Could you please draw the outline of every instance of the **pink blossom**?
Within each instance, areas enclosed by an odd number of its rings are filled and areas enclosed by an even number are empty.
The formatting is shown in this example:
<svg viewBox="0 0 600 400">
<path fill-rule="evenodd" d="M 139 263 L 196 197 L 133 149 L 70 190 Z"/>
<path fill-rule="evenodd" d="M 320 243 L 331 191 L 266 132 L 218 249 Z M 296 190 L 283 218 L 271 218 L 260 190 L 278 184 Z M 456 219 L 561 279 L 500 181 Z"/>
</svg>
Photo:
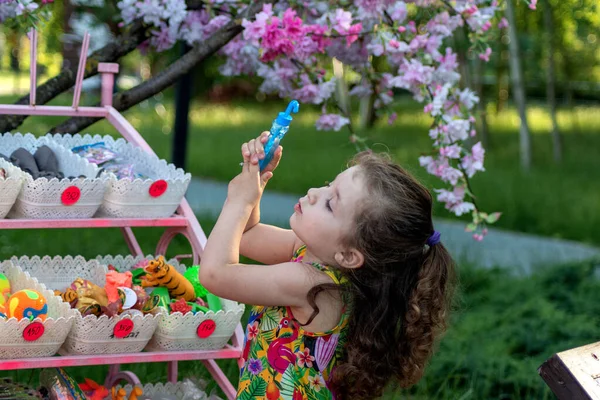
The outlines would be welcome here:
<svg viewBox="0 0 600 400">
<path fill-rule="evenodd" d="M 391 125 L 395 122 L 398 116 L 396 112 L 393 112 L 389 115 L 388 120 L 388 124 Z"/>
<path fill-rule="evenodd" d="M 498 29 L 503 29 L 508 27 L 509 25 L 509 24 L 506 18 L 503 17 L 498 24 Z"/>
<path fill-rule="evenodd" d="M 536 10 L 537 0 L 531 0 L 529 6 L 530 9 L 535 10 Z"/>
<path fill-rule="evenodd" d="M 351 26 L 348 31 L 348 35 L 346 37 L 346 43 L 348 47 L 357 40 L 362 30 L 362 23 L 358 23 L 356 24 Z"/>
<path fill-rule="evenodd" d="M 468 177 L 472 177 L 477 171 L 485 171 L 483 164 L 485 151 L 482 146 L 480 141 L 473 146 L 470 155 L 466 155 L 462 160 L 461 165 L 467 174 Z"/>
<path fill-rule="evenodd" d="M 454 159 L 456 159 L 460 158 L 461 152 L 461 147 L 455 144 L 450 146 L 442 147 L 440 149 L 440 155 L 446 157 Z"/>
<path fill-rule="evenodd" d="M 489 62 L 489 58 L 492 52 L 491 48 L 489 47 L 487 47 L 484 53 L 480 53 L 479 56 L 480 59 L 486 61 L 484 62 Z"/>
<path fill-rule="evenodd" d="M 352 14 L 349 12 L 342 9 L 336 9 L 333 24 L 333 28 L 337 30 L 341 34 L 348 32 L 352 24 Z"/>
<path fill-rule="evenodd" d="M 344 126 L 350 123 L 349 119 L 340 115 L 336 114 L 322 114 L 316 123 L 317 130 L 331 130 L 338 131 Z"/>
</svg>

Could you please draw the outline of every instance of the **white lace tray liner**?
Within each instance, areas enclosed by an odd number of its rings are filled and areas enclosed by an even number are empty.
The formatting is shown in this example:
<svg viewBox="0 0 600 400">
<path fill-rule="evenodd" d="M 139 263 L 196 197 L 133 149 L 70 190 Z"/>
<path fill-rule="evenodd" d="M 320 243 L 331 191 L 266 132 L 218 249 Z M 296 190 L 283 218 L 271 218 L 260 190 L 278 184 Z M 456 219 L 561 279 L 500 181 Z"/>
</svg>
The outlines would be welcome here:
<svg viewBox="0 0 600 400">
<path fill-rule="evenodd" d="M 119 154 L 125 162 L 133 164 L 136 171 L 151 178 L 147 179 L 117 179 L 113 173 L 106 174 L 111 177 L 109 187 L 97 215 L 99 217 L 130 218 L 158 218 L 169 217 L 175 212 L 186 192 L 191 179 L 191 175 L 159 158 L 155 155 L 147 152 L 121 138 L 117 140 L 110 136 L 91 135 L 87 134 L 83 136 L 77 134 L 53 135 L 47 134 L 47 138 L 69 149 L 83 145 L 104 142 L 105 146 Z M 155 191 L 162 184 L 162 189 Z"/>
<path fill-rule="evenodd" d="M 3 168 L 6 172 L 6 179 L 0 179 L 0 218 L 5 218 L 8 213 L 13 206 L 22 188 L 24 182 L 26 178 L 26 174 L 20 169 L 4 159 L 0 158 L 0 168 Z"/>
<path fill-rule="evenodd" d="M 52 149 L 59 163 L 59 169 L 67 177 L 71 176 L 76 177 L 83 175 L 87 178 L 66 179 L 48 178 L 43 177 L 36 179 L 24 171 L 25 181 L 14 206 L 8 215 L 9 218 L 56 219 L 91 218 L 95 214 L 103 200 L 108 184 L 109 177 L 105 176 L 97 177 L 99 170 L 97 166 L 74 154 L 69 150 L 43 137 L 38 138 L 29 133 L 24 135 L 19 133 L 14 134 L 7 133 L 0 135 L 0 153 L 9 156 L 17 149 L 22 147 L 33 154 L 39 146 L 46 145 Z M 69 198 L 65 198 L 65 191 L 69 194 Z"/>
<path fill-rule="evenodd" d="M 199 312 L 195 314 L 189 313 L 184 315 L 179 312 L 168 314 L 165 309 L 159 317 L 158 326 L 146 349 L 150 351 L 173 351 L 196 350 L 214 350 L 223 348 L 232 336 L 245 310 L 245 306 L 233 301 L 221 299 L 222 310 L 217 312 L 209 311 L 207 313 Z M 150 260 L 156 257 L 149 255 L 145 257 L 121 256 L 114 257 L 110 256 L 103 257 L 99 256 L 97 259 L 101 264 L 112 265 L 120 271 L 125 271 L 130 269 L 138 262 L 144 258 Z M 211 335 L 205 338 L 199 337 L 198 332 L 199 326 L 203 323 L 211 325 L 207 320 L 213 320 L 215 327 Z M 168 263 L 175 267 L 181 273 L 185 272 L 186 267 L 175 260 L 169 260 Z"/>
<path fill-rule="evenodd" d="M 19 321 L 15 318 L 6 319 L 0 319 L 0 359 L 12 359 L 42 357 L 47 357 L 55 355 L 68 335 L 74 322 L 76 313 L 70 306 L 39 282 L 10 261 L 5 261 L 0 264 L 0 272 L 4 273 L 10 282 L 12 293 L 24 289 L 32 289 L 41 293 L 45 297 L 48 308 L 47 318 L 43 322 L 38 318 L 33 321 L 26 319 Z M 35 323 L 42 323 L 44 329 L 40 337 L 36 340 L 31 341 L 25 340 L 25 330 Z"/>
<path fill-rule="evenodd" d="M 98 317 L 91 315 L 84 317 L 75 309 L 74 325 L 60 350 L 60 354 L 82 355 L 91 354 L 107 354 L 141 352 L 152 336 L 157 325 L 159 314 L 148 314 L 141 316 Z M 104 287 L 106 279 L 107 266 L 95 260 L 87 260 L 81 256 L 52 257 L 48 256 L 41 257 L 37 256 L 29 257 L 25 256 L 20 258 L 13 257 L 11 260 L 33 276 L 37 276 L 49 289 L 63 291 L 78 277 L 88 280 L 97 285 Z M 116 324 L 121 324 L 123 319 L 132 319 L 133 327 L 128 335 L 122 338 L 116 337 L 114 333 Z"/>
<path fill-rule="evenodd" d="M 189 389 L 187 382 L 179 382 L 175 383 L 167 382 L 168 383 L 146 384 L 140 386 L 143 391 L 142 399 L 156 400 L 221 400 L 220 398 L 214 395 L 209 396 L 203 391 L 196 389 L 192 393 Z M 117 390 L 121 388 L 125 389 L 126 393 L 126 398 L 128 398 L 134 387 L 131 383 L 124 386 L 118 385 Z"/>
</svg>

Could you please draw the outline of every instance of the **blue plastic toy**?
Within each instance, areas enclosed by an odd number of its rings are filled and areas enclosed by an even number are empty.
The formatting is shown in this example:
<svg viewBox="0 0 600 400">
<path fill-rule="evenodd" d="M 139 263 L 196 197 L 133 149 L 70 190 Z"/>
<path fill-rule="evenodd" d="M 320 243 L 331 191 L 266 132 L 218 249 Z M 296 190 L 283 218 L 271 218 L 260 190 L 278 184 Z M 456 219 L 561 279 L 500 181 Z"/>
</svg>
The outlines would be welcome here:
<svg viewBox="0 0 600 400">
<path fill-rule="evenodd" d="M 265 154 L 265 158 L 259 161 L 259 166 L 261 171 L 267 166 L 272 159 L 276 150 L 284 136 L 288 132 L 290 123 L 293 119 L 291 113 L 297 113 L 299 110 L 299 102 L 293 99 L 288 105 L 285 112 L 280 112 L 270 128 L 270 133 L 267 142 L 264 147 Z"/>
</svg>

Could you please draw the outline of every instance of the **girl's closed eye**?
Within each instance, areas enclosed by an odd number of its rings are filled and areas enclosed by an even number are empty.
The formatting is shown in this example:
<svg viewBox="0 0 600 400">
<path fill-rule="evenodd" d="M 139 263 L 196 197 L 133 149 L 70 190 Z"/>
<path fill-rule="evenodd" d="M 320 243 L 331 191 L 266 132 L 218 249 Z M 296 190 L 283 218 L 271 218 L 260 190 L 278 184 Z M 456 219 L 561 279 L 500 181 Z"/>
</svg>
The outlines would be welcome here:
<svg viewBox="0 0 600 400">
<path fill-rule="evenodd" d="M 327 199 L 325 204 L 327 209 L 330 211 L 332 211 L 332 209 L 330 203 L 331 199 Z"/>
</svg>

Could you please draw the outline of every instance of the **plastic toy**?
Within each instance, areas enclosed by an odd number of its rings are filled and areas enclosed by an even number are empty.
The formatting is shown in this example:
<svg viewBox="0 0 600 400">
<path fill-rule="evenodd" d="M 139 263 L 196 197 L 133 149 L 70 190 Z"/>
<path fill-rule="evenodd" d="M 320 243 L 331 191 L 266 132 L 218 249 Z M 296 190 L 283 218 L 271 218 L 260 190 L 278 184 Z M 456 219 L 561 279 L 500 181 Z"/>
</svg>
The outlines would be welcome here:
<svg viewBox="0 0 600 400">
<path fill-rule="evenodd" d="M 0 273 L 0 305 L 4 305 L 10 296 L 11 291 L 11 287 L 10 283 L 8 279 L 4 274 Z"/>
<path fill-rule="evenodd" d="M 80 389 L 84 391 L 86 396 L 87 396 L 88 400 L 103 400 L 109 395 L 109 391 L 103 386 L 88 378 L 84 378 L 86 382 L 79 384 Z"/>
<path fill-rule="evenodd" d="M 35 290 L 28 289 L 24 289 L 14 293 L 8 300 L 6 305 L 7 317 L 10 318 L 14 317 L 20 320 L 24 318 L 31 319 L 39 318 L 43 321 L 46 319 L 48 310 L 46 301 L 42 294 Z"/>
<path fill-rule="evenodd" d="M 142 287 L 151 287 L 160 286 L 167 287 L 169 292 L 170 297 L 176 299 L 183 298 L 187 301 L 192 301 L 196 298 L 194 289 L 191 283 L 180 273 L 173 267 L 165 262 L 164 256 L 160 256 L 155 260 L 150 261 L 145 269 L 147 275 L 142 278 Z"/>
<path fill-rule="evenodd" d="M 261 171 L 267 166 L 272 159 L 277 148 L 280 142 L 288 131 L 290 122 L 294 119 L 290 114 L 299 112 L 299 102 L 293 99 L 288 105 L 285 112 L 280 112 L 274 121 L 270 129 L 268 140 L 264 147 L 265 157 L 258 163 Z"/>
<path fill-rule="evenodd" d="M 184 274 L 184 276 L 192 285 L 194 289 L 196 297 L 205 297 L 209 291 L 204 287 L 199 280 L 199 276 L 200 266 L 196 265 L 188 268 L 187 269 Z"/>
</svg>

